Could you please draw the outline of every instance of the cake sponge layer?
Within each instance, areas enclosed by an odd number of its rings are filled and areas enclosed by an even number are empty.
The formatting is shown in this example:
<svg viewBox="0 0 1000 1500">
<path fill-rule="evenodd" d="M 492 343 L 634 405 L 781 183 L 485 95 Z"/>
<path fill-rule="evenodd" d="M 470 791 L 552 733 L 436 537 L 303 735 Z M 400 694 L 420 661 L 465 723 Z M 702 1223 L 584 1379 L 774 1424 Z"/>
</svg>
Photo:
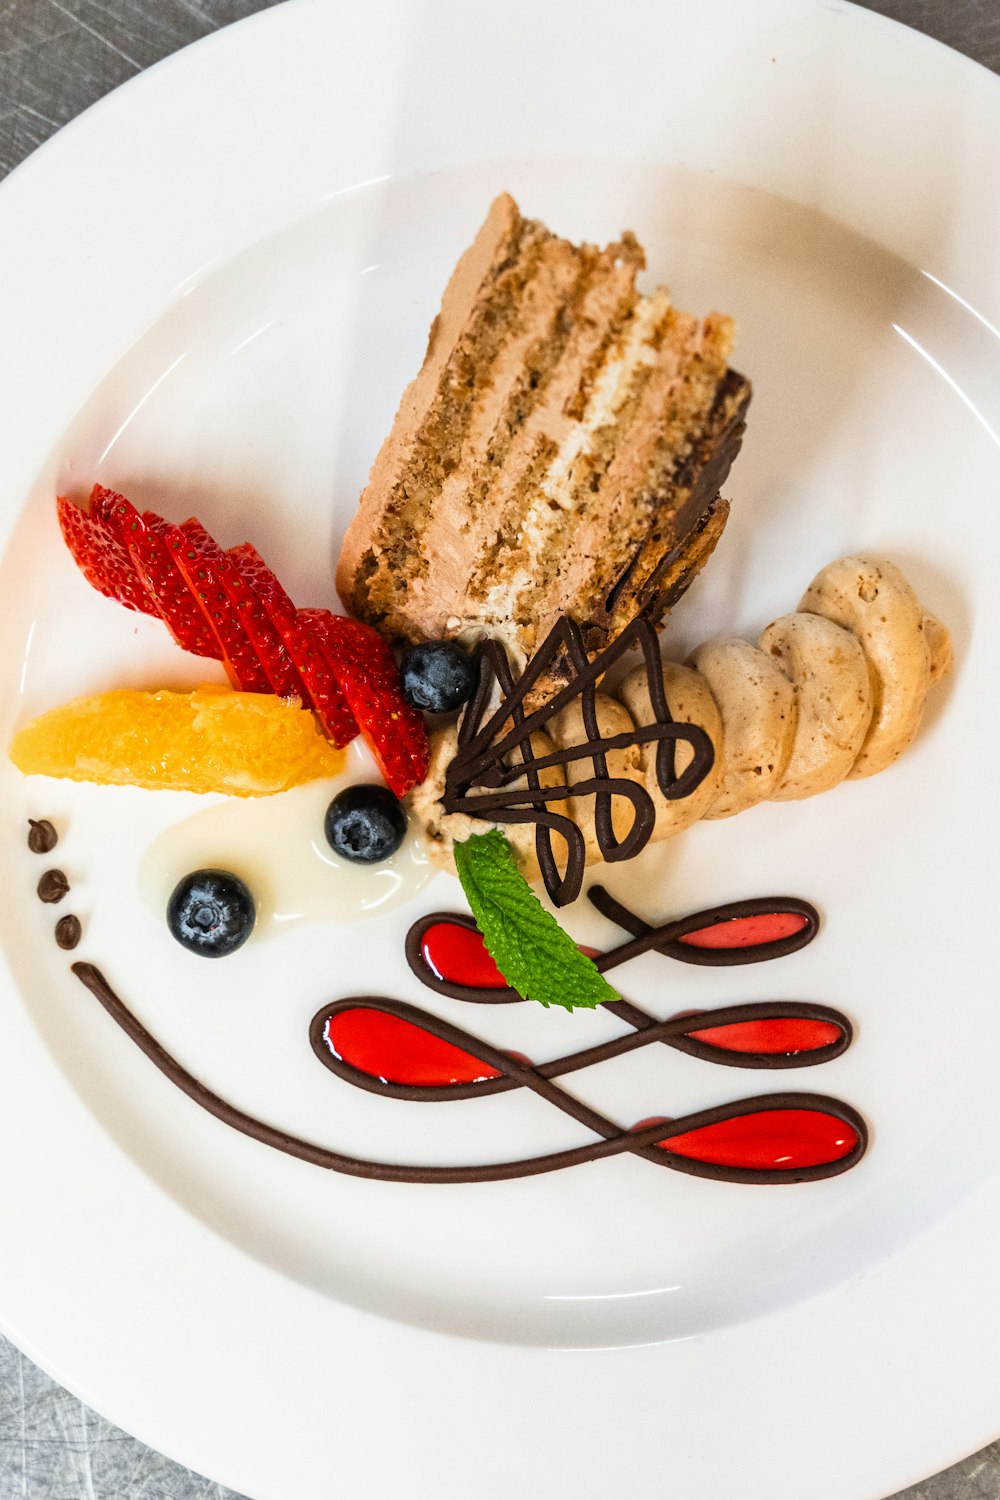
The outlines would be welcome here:
<svg viewBox="0 0 1000 1500">
<path fill-rule="evenodd" d="M 347 608 L 398 641 L 498 635 L 516 660 L 524 661 L 561 613 L 581 623 L 589 650 L 597 651 L 640 612 L 658 621 L 710 554 L 728 515 L 717 495 L 740 445 L 750 387 L 728 364 L 733 332 L 732 320 L 716 313 L 699 320 L 674 308 L 664 288 L 642 297 L 634 285 L 645 256 L 632 234 L 605 248 L 571 244 L 522 214 L 506 193 L 495 200 L 483 227 L 454 270 L 433 326 L 422 368 L 405 392 L 392 429 L 378 454 L 340 556 L 336 584 Z"/>
</svg>

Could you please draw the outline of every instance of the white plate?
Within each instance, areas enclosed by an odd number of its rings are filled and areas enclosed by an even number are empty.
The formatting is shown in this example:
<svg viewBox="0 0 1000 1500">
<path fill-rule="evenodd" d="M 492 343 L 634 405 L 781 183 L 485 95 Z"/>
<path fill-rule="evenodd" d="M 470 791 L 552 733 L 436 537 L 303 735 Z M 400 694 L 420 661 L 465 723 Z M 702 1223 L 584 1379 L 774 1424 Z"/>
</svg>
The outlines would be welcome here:
<svg viewBox="0 0 1000 1500">
<path fill-rule="evenodd" d="M 673 623 L 677 652 L 716 629 L 750 631 L 791 606 L 817 567 L 850 547 L 892 554 L 954 631 L 959 667 L 911 753 L 886 777 L 707 826 L 649 857 L 635 905 L 654 917 L 779 888 L 811 896 L 827 917 L 819 942 L 778 966 L 713 973 L 638 961 L 622 985 L 661 1012 L 768 995 L 834 1002 L 858 1020 L 857 1042 L 835 1065 L 789 1075 L 789 1086 L 839 1093 L 872 1122 L 872 1150 L 857 1170 L 827 1183 L 780 1190 L 705 1183 L 619 1159 L 512 1184 L 441 1189 L 373 1184 L 323 1174 L 227 1131 L 163 1082 L 66 972 L 22 837 L 25 815 L 57 815 L 68 827 L 59 854 L 87 933 L 78 955 L 101 963 L 159 1036 L 207 1081 L 245 1108 L 332 1146 L 432 1161 L 464 1157 L 527 1153 L 577 1143 L 576 1127 L 520 1095 L 432 1111 L 352 1093 L 314 1064 L 303 1029 L 320 1000 L 364 989 L 430 1003 L 400 960 L 401 935 L 421 910 L 461 904 L 446 876 L 356 926 L 304 925 L 205 972 L 173 946 L 135 893 L 135 866 L 157 831 L 190 811 L 194 800 L 22 780 L 3 769 L 1 1117 L 9 1144 L 0 1179 L 0 1322 L 63 1383 L 154 1446 L 254 1497 L 484 1495 L 874 1500 L 991 1439 L 1000 1428 L 991 1353 L 1000 1330 L 993 1247 L 1000 1218 L 993 939 L 996 900 L 995 597 L 1000 367 L 1000 85 L 982 69 L 851 6 L 784 0 L 487 6 L 398 2 L 352 9 L 305 2 L 272 10 L 142 76 L 37 153 L 0 192 L 0 328 L 3 736 L 19 716 L 109 684 L 167 686 L 204 676 L 157 628 L 88 592 L 58 544 L 50 495 L 102 479 L 179 518 L 193 510 L 229 545 L 249 534 L 300 601 L 330 602 L 330 558 L 422 342 L 449 267 L 501 187 L 564 234 L 605 239 L 631 225 L 681 305 L 737 314 L 739 364 L 756 383 L 748 439 L 729 486 L 735 515 L 716 559 Z M 640 1054 L 578 1078 L 578 1092 L 624 1121 L 739 1098 L 750 1075 Z M 512 1008 L 474 1017 L 479 1033 L 539 1056 L 606 1035 L 606 1021 Z M 579 937 L 610 932 L 575 909 L 566 919 Z"/>
</svg>

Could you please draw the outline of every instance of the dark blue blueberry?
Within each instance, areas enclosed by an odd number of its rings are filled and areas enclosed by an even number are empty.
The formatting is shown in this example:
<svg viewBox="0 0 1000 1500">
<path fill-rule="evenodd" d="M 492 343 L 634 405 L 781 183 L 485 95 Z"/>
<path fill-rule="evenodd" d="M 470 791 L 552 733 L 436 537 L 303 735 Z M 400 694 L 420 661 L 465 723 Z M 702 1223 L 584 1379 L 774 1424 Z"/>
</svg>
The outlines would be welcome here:
<svg viewBox="0 0 1000 1500">
<path fill-rule="evenodd" d="M 476 686 L 478 674 L 477 667 L 464 649 L 452 640 L 418 644 L 408 649 L 401 662 L 402 693 L 409 704 L 421 711 L 439 713 L 453 712 L 470 698 Z"/>
<path fill-rule="evenodd" d="M 346 788 L 335 797 L 328 807 L 325 820 L 325 829 L 327 840 L 338 855 L 356 862 L 373 863 L 386 859 L 400 847 L 406 834 L 406 818 L 398 800 L 389 789 L 379 784 L 358 783 Z"/>
<path fill-rule="evenodd" d="M 240 947 L 252 933 L 256 918 L 255 903 L 247 886 L 231 872 L 215 869 L 203 869 L 188 874 L 177 885 L 168 902 L 167 919 L 169 930 L 181 945 L 200 956 L 213 957 L 226 956 Z"/>
</svg>

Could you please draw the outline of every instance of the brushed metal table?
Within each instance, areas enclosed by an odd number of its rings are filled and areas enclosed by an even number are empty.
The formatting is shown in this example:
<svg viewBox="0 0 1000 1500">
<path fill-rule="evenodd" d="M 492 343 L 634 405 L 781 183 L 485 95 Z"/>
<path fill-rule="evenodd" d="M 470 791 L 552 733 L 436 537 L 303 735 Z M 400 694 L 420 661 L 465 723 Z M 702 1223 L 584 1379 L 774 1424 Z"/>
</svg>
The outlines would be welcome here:
<svg viewBox="0 0 1000 1500">
<path fill-rule="evenodd" d="M 223 26 L 271 6 L 276 0 L 0 0 L 0 178 L 50 135 L 107 92 L 165 56 Z M 241 1497 L 157 1454 L 106 1421 L 52 1381 L 9 1342 L 0 1337 L 0 1500 L 236 1500 Z M 860 0 L 868 8 L 915 27 L 1000 73 L 1000 0 Z M 1000 1500 L 1000 1441 L 960 1464 L 886 1500 Z"/>
</svg>

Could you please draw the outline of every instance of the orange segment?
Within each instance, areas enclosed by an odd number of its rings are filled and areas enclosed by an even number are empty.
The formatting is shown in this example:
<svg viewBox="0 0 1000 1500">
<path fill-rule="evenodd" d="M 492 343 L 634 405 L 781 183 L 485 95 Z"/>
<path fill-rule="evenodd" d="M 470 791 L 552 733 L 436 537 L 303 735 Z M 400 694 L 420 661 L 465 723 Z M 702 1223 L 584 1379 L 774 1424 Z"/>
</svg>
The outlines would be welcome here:
<svg viewBox="0 0 1000 1500">
<path fill-rule="evenodd" d="M 203 687 L 191 693 L 115 690 L 72 701 L 37 718 L 15 735 L 9 757 L 22 772 L 110 784 L 248 796 L 269 795 L 309 781 L 337 776 L 343 768 L 344 755 L 320 736 L 312 712 L 270 695 Z"/>
</svg>

